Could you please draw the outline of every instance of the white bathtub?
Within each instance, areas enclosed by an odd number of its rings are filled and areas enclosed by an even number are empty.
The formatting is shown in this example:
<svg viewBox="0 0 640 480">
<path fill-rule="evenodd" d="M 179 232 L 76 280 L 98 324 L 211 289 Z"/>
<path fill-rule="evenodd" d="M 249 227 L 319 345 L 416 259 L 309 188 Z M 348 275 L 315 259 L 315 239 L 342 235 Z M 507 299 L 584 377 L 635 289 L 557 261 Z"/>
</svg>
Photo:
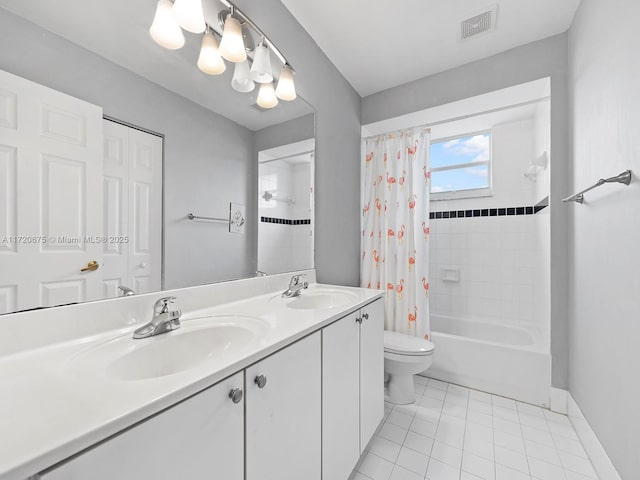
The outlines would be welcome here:
<svg viewBox="0 0 640 480">
<path fill-rule="evenodd" d="M 432 366 L 423 374 L 430 377 L 530 403 L 543 406 L 549 406 L 551 382 L 551 356 L 536 332 L 521 328 L 439 315 L 430 314 L 432 342 L 436 345 Z"/>
</svg>

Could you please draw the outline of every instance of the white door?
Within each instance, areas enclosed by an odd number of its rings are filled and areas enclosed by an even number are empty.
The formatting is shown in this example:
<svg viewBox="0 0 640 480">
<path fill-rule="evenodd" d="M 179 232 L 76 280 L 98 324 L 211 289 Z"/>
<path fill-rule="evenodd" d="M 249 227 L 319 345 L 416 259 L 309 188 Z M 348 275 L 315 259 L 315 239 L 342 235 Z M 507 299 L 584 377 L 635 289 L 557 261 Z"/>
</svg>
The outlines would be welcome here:
<svg viewBox="0 0 640 480">
<path fill-rule="evenodd" d="M 230 390 L 243 388 L 243 374 L 239 373 L 231 377 L 140 424 L 116 436 L 42 475 L 42 480 L 150 480 L 154 479 L 183 480 L 221 479 L 228 480 L 244 480 L 244 415 L 243 402 L 234 403 L 229 396 Z"/>
<path fill-rule="evenodd" d="M 360 361 L 359 345 L 360 327 L 358 322 L 359 312 L 355 312 L 321 330 L 322 331 L 322 475 L 324 480 L 347 480 L 360 456 L 360 412 L 359 387 Z"/>
<path fill-rule="evenodd" d="M 379 299 L 361 309 L 360 314 L 362 321 L 360 325 L 360 449 L 362 453 L 382 420 L 384 413 L 384 304 L 382 299 Z"/>
<path fill-rule="evenodd" d="M 102 109 L 98 107 L 0 70 L 0 194 L 0 313 L 37 307 L 63 304 L 97 299 L 102 297 L 101 269 L 79 271 L 90 262 L 102 263 L 102 246 L 100 242 L 102 231 Z"/>
<path fill-rule="evenodd" d="M 114 297 L 120 294 L 118 287 L 124 285 L 139 293 L 144 293 L 161 290 L 162 184 L 162 138 L 109 120 L 104 120 L 104 233 L 112 242 L 104 244 L 104 280 L 103 293 L 105 297 Z"/>
<path fill-rule="evenodd" d="M 321 361 L 320 332 L 317 332 L 246 369 L 246 480 L 321 480 Z M 263 375 L 266 383 L 261 388 L 254 380 Z"/>
</svg>

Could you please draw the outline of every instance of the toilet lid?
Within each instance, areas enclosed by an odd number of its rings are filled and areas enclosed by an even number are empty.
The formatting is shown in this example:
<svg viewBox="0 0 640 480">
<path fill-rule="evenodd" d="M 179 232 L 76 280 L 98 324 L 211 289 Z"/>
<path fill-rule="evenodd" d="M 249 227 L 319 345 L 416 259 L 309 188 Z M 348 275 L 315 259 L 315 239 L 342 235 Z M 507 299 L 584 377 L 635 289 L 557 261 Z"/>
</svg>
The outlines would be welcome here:
<svg viewBox="0 0 640 480">
<path fill-rule="evenodd" d="M 433 343 L 424 339 L 392 331 L 384 331 L 384 349 L 388 352 L 403 355 L 430 355 L 433 351 L 435 347 Z"/>
</svg>

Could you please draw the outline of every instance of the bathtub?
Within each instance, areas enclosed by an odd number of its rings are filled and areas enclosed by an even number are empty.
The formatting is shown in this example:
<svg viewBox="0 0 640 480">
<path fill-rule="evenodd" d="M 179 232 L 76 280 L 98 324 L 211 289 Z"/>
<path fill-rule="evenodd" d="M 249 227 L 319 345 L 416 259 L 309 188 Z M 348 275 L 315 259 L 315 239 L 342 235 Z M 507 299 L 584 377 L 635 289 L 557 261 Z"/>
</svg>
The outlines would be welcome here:
<svg viewBox="0 0 640 480">
<path fill-rule="evenodd" d="M 536 331 L 522 328 L 440 315 L 431 314 L 431 341 L 436 345 L 432 365 L 423 375 L 440 380 L 519 400 L 528 403 L 548 407 L 550 400 L 551 378 L 551 356 L 540 335 Z"/>
</svg>

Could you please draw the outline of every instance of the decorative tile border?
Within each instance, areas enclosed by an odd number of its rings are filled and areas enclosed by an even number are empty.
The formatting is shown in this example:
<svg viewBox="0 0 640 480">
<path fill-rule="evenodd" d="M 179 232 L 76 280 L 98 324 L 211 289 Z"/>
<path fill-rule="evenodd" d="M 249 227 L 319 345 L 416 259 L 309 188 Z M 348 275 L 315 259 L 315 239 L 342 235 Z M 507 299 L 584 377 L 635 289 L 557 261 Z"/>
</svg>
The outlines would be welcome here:
<svg viewBox="0 0 640 480">
<path fill-rule="evenodd" d="M 441 219 L 459 218 L 482 217 L 508 216 L 525 215 L 534 215 L 548 206 L 548 197 L 547 197 L 534 206 L 512 207 L 481 209 L 460 210 L 442 211 L 430 212 L 430 219 Z"/>
<path fill-rule="evenodd" d="M 260 221 L 264 223 L 270 223 L 288 225 L 310 225 L 311 221 L 310 219 L 302 219 L 294 220 L 281 218 L 269 217 L 260 217 Z"/>
</svg>

